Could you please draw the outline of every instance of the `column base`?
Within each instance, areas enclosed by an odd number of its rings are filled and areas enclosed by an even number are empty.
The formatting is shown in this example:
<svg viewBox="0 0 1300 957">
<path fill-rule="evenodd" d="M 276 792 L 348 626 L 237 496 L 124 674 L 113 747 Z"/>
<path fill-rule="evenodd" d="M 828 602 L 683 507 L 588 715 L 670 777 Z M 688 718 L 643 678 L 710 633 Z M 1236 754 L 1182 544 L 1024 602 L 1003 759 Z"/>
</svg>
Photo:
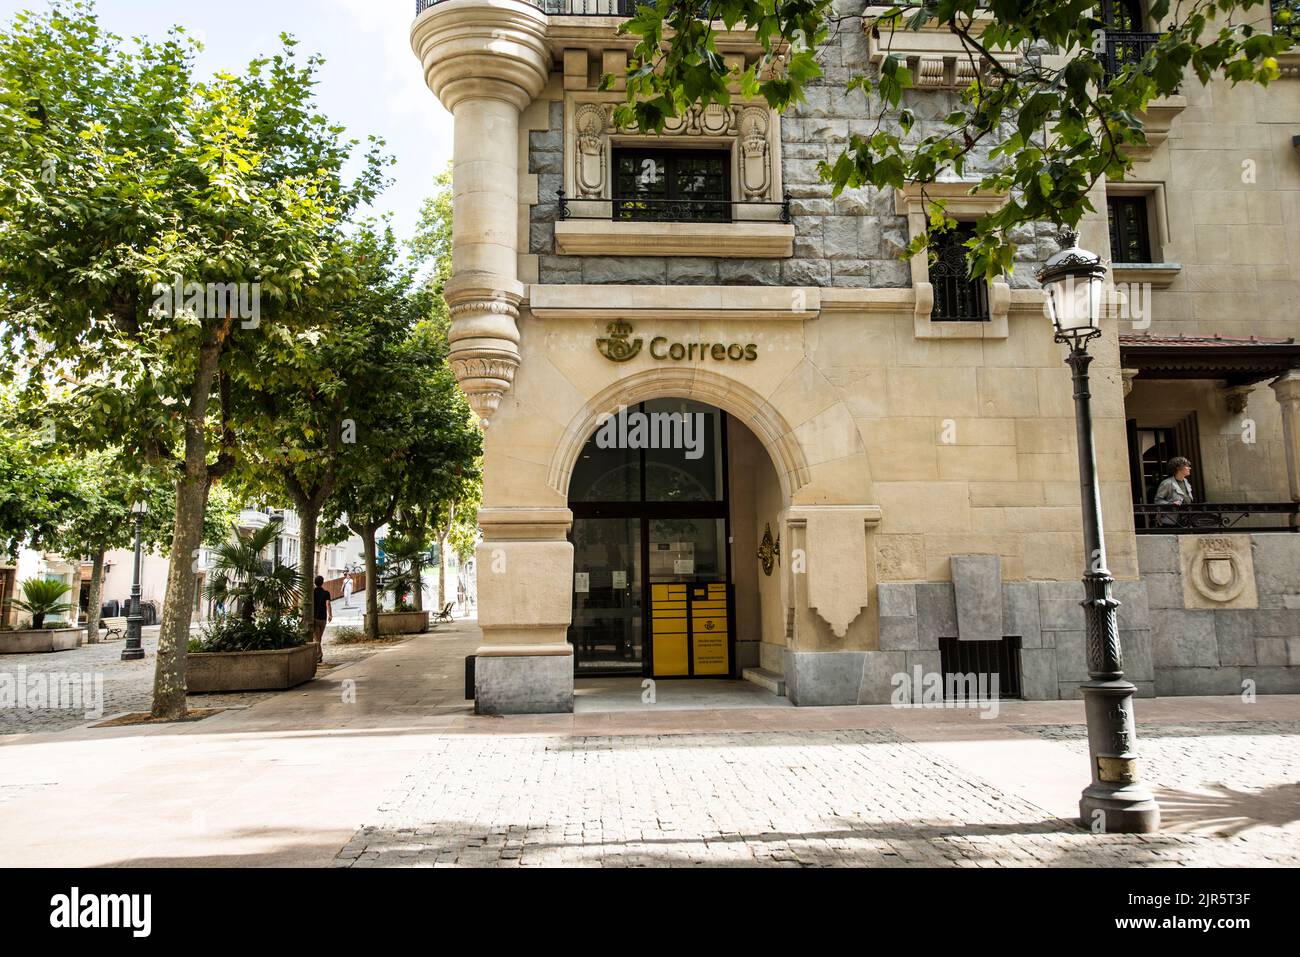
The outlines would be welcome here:
<svg viewBox="0 0 1300 957">
<path fill-rule="evenodd" d="M 574 665 L 571 646 L 507 649 L 489 646 L 479 649 L 475 663 L 475 713 L 481 715 L 572 713 L 574 697 Z"/>
<path fill-rule="evenodd" d="M 1146 788 L 1138 787 L 1111 789 L 1094 785 L 1085 789 L 1080 800 L 1080 825 L 1097 833 L 1155 833 L 1160 825 L 1160 808 Z"/>
</svg>

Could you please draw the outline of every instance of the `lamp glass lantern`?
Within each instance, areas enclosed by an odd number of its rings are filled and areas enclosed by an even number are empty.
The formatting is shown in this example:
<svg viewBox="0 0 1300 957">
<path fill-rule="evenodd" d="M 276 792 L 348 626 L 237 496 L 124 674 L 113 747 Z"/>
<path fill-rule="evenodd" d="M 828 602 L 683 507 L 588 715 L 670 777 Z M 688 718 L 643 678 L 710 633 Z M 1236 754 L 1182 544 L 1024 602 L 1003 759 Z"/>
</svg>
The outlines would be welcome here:
<svg viewBox="0 0 1300 957">
<path fill-rule="evenodd" d="M 1062 235 L 1062 249 L 1048 260 L 1037 275 L 1045 293 L 1045 309 L 1053 324 L 1058 341 L 1069 341 L 1079 344 L 1100 335 L 1101 303 L 1106 269 L 1099 256 L 1078 246 L 1076 234 L 1068 231 Z"/>
<path fill-rule="evenodd" d="M 146 501 L 142 499 L 134 501 L 131 507 L 131 515 L 138 517 L 148 514 L 148 505 Z"/>
</svg>

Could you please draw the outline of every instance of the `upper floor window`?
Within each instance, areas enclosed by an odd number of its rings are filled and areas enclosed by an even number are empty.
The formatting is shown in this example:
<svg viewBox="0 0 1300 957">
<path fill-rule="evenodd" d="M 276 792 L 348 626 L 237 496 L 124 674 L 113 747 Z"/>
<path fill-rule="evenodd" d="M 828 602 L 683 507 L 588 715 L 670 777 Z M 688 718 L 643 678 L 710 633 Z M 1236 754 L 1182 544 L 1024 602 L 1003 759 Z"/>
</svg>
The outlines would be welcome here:
<svg viewBox="0 0 1300 957">
<path fill-rule="evenodd" d="M 1114 196 L 1107 199 L 1112 262 L 1117 264 L 1148 263 L 1152 261 L 1148 209 L 1148 200 L 1146 196 Z"/>
<path fill-rule="evenodd" d="M 965 242 L 974 236 L 974 223 L 960 222 L 954 229 L 933 237 L 932 256 L 929 266 L 929 280 L 933 287 L 934 299 L 931 321 L 990 321 L 988 285 L 982 278 L 971 278 Z"/>
<path fill-rule="evenodd" d="M 1128 64 L 1136 63 L 1158 42 L 1160 34 L 1147 31 L 1146 18 L 1139 0 L 1104 0 L 1101 4 L 1101 20 L 1104 25 L 1106 38 L 1103 65 L 1107 78 L 1117 74 Z"/>
<path fill-rule="evenodd" d="M 1125 32 L 1142 32 L 1145 28 L 1145 18 L 1139 0 L 1101 0 L 1101 18 L 1108 31 Z"/>
<path fill-rule="evenodd" d="M 613 216 L 614 220 L 635 220 L 727 222 L 731 220 L 731 152 L 724 150 L 618 148 L 614 150 Z"/>
</svg>

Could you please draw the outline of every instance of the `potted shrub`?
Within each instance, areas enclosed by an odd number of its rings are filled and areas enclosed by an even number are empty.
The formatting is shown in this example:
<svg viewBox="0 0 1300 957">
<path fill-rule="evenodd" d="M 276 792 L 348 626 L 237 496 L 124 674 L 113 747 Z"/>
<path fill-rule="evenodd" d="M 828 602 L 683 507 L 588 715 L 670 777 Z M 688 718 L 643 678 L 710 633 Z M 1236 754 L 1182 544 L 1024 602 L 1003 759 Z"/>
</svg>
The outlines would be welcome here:
<svg viewBox="0 0 1300 957">
<path fill-rule="evenodd" d="M 71 610 L 71 605 L 63 600 L 72 587 L 60 580 L 30 579 L 22 583 L 23 598 L 12 600 L 13 606 L 32 615 L 30 628 L 0 633 L 0 654 L 49 653 L 74 649 L 81 644 L 82 631 L 74 625 L 60 622 L 46 625 L 47 617 L 62 615 Z"/>
<path fill-rule="evenodd" d="M 379 584 L 381 597 L 391 593 L 394 597 L 394 608 L 389 611 L 380 611 L 376 634 L 414 634 L 426 632 L 429 626 L 428 613 L 415 607 L 406 597 L 412 594 L 418 578 L 416 562 L 408 555 L 400 554 L 387 562 Z M 366 632 L 371 632 L 369 615 L 365 615 Z"/>
<path fill-rule="evenodd" d="M 307 640 L 298 617 L 290 612 L 297 607 L 299 578 L 295 568 L 276 566 L 261 557 L 279 534 L 281 522 L 273 521 L 261 529 L 239 535 L 215 548 L 206 594 L 217 603 L 235 611 L 208 624 L 201 637 L 191 641 L 186 668 L 187 689 L 192 693 L 279 690 L 302 684 L 316 676 L 317 646 Z"/>
<path fill-rule="evenodd" d="M 191 639 L 186 669 L 187 690 L 192 693 L 279 690 L 295 687 L 315 677 L 317 664 L 316 644 L 306 641 L 298 617 L 257 614 L 250 620 L 237 616 L 229 616 L 210 622 L 199 639 Z"/>
</svg>

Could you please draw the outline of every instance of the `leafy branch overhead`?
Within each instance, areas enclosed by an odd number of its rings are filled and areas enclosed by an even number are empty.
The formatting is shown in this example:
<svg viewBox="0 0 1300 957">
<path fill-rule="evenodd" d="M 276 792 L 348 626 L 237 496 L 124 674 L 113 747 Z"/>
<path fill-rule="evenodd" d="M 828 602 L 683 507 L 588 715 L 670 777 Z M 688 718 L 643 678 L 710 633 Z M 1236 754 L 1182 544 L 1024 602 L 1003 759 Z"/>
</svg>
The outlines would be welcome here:
<svg viewBox="0 0 1300 957">
<path fill-rule="evenodd" d="M 626 72 L 627 100 L 616 109 L 616 123 L 653 132 L 694 105 L 729 104 L 733 96 L 760 97 L 782 110 L 802 101 L 810 87 L 823 83 L 822 56 L 834 31 L 865 29 L 887 50 L 879 66 L 847 80 L 842 95 L 863 114 L 865 131 L 852 133 L 840 154 L 822 165 L 822 176 L 835 190 L 927 185 L 947 176 L 1008 196 L 1008 202 L 978 219 L 969 247 L 973 273 L 992 277 L 1013 267 L 1013 229 L 1040 221 L 1073 227 L 1092 206 L 1087 195 L 1099 181 L 1121 178 L 1132 165 L 1132 148 L 1146 143 L 1142 114 L 1154 98 L 1174 95 L 1187 82 L 1267 83 L 1280 74 L 1276 56 L 1291 47 L 1289 38 L 1269 32 L 1270 6 L 1265 0 L 1152 0 L 1146 15 L 1161 31 L 1152 46 L 1108 73 L 1104 23 L 1100 0 L 942 0 L 867 8 L 833 0 L 659 0 L 640 5 L 620 30 L 638 38 Z M 913 76 L 892 44 L 928 24 L 954 34 L 974 79 L 959 92 L 957 108 L 941 119 L 929 120 L 916 110 Z M 762 54 L 744 67 L 730 67 L 718 47 L 721 32 L 750 30 Z M 930 203 L 930 233 L 950 229 L 955 224 L 938 201 Z M 917 237 L 907 251 L 912 256 L 930 245 L 929 234 Z"/>
</svg>

